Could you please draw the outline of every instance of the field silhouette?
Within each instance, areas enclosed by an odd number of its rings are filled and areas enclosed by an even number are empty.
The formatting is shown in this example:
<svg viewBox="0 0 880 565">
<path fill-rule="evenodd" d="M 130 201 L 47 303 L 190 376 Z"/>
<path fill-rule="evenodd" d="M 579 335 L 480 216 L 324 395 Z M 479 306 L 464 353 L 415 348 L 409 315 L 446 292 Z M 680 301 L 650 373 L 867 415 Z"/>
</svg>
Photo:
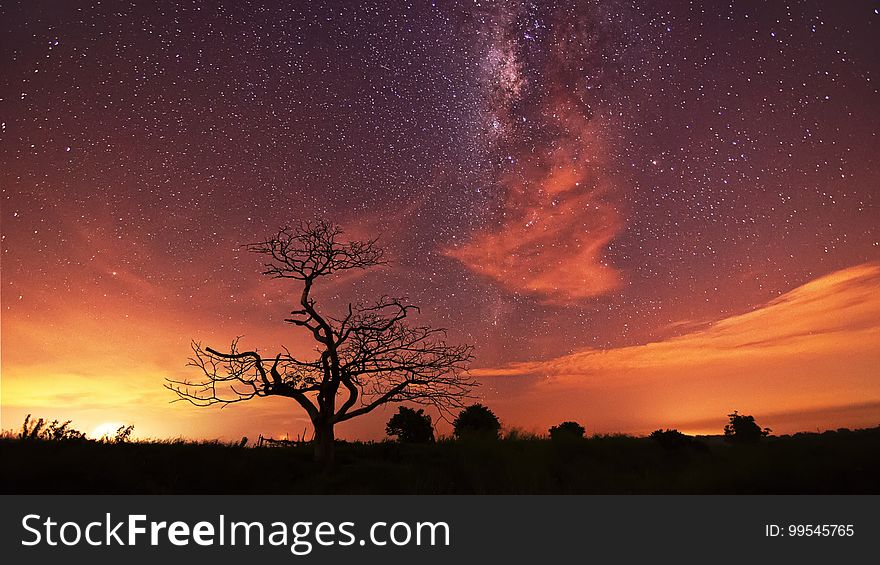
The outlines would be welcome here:
<svg viewBox="0 0 880 565">
<path fill-rule="evenodd" d="M 500 439 L 473 438 L 460 440 L 446 439 L 424 444 L 389 441 L 370 443 L 336 442 L 336 465 L 329 470 L 315 461 L 310 444 L 277 447 L 243 447 L 241 443 L 195 442 L 172 440 L 150 442 L 24 439 L 8 434 L 0 440 L 0 457 L 3 461 L 0 479 L 3 493 L 166 493 L 239 494 L 274 493 L 311 494 L 717 494 L 755 493 L 759 494 L 880 493 L 880 427 L 861 430 L 843 430 L 763 438 L 757 442 L 729 442 L 721 436 L 699 436 L 688 441 L 670 441 L 665 433 L 654 438 L 610 435 L 560 441 L 511 433 Z"/>
</svg>

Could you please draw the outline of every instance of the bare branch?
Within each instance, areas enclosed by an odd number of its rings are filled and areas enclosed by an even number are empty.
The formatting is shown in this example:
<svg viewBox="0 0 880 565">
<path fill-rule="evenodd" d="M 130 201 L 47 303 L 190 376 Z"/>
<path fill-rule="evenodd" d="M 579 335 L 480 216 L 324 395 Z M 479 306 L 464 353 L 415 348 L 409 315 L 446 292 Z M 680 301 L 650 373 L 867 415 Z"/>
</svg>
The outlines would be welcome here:
<svg viewBox="0 0 880 565">
<path fill-rule="evenodd" d="M 247 251 L 267 255 L 271 260 L 265 264 L 265 274 L 275 278 L 290 278 L 302 280 L 313 280 L 317 277 L 352 269 L 364 269 L 374 266 L 386 264 L 383 250 L 377 246 L 377 238 L 364 241 L 354 241 L 342 242 L 340 238 L 343 232 L 337 225 L 323 221 L 302 222 L 294 229 L 287 227 L 280 229 L 275 236 L 267 240 L 246 245 Z"/>
<path fill-rule="evenodd" d="M 229 353 L 222 353 L 210 347 L 204 347 L 198 342 L 192 342 L 193 355 L 187 365 L 201 370 L 201 378 L 194 380 L 182 380 L 166 379 L 166 387 L 178 396 L 177 400 L 183 400 L 198 406 L 227 405 L 270 395 L 288 396 L 300 403 L 307 412 L 317 410 L 306 395 L 317 390 L 316 380 L 317 372 L 314 364 L 301 362 L 289 355 L 277 354 L 267 375 L 262 357 L 255 351 L 238 352 L 238 342 L 240 338 L 236 338 L 231 344 Z"/>
</svg>

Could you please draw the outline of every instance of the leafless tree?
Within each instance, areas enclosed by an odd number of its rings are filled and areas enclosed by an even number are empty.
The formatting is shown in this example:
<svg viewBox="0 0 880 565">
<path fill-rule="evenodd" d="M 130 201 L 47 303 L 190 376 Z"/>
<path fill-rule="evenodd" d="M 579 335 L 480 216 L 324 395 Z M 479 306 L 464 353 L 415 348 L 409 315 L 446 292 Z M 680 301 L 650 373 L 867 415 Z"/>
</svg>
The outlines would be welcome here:
<svg viewBox="0 0 880 565">
<path fill-rule="evenodd" d="M 301 360 L 285 349 L 271 357 L 265 357 L 256 350 L 242 351 L 237 337 L 225 353 L 193 341 L 190 365 L 201 370 L 198 380 L 170 380 L 166 386 L 182 399 L 198 406 L 223 405 L 269 396 L 280 396 L 292 398 L 308 415 L 314 427 L 315 457 L 323 465 L 333 463 L 334 425 L 371 412 L 384 403 L 405 402 L 434 406 L 443 413 L 461 407 L 474 383 L 467 373 L 467 364 L 472 358 L 472 346 L 447 344 L 444 329 L 410 325 L 406 319 L 419 308 L 385 295 L 372 303 L 347 304 L 341 315 L 333 317 L 319 307 L 311 292 L 317 280 L 339 272 L 387 264 L 376 239 L 364 241 L 342 241 L 342 229 L 329 222 L 304 222 L 293 228 L 282 229 L 273 238 L 246 246 L 249 251 L 267 256 L 264 275 L 274 278 L 298 280 L 302 287 L 297 306 L 284 321 L 309 333 L 317 345 L 317 359 Z"/>
</svg>

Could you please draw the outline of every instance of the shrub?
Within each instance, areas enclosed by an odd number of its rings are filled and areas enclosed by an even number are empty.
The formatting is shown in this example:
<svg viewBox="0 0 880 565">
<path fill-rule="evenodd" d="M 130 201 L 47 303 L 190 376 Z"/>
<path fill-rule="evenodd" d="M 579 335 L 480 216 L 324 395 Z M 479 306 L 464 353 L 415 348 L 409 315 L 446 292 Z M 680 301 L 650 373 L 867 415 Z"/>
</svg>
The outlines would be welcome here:
<svg viewBox="0 0 880 565">
<path fill-rule="evenodd" d="M 669 450 L 676 450 L 691 446 L 694 442 L 694 438 L 684 434 L 674 429 L 666 429 L 665 431 L 659 429 L 651 433 L 650 438 L 658 443 L 662 448 Z"/>
<path fill-rule="evenodd" d="M 23 440 L 30 440 L 39 439 L 40 433 L 45 423 L 43 417 L 36 421 L 31 421 L 31 414 L 28 414 L 25 418 L 19 438 Z"/>
<path fill-rule="evenodd" d="M 29 413 L 25 418 L 19 438 L 23 440 L 67 441 L 72 440 L 85 440 L 85 433 L 70 427 L 71 421 L 61 422 L 54 420 L 47 425 L 45 420 L 41 418 L 35 421 L 31 420 L 31 416 Z"/>
<path fill-rule="evenodd" d="M 386 426 L 386 434 L 389 436 L 396 436 L 397 440 L 401 442 L 414 443 L 430 443 L 434 441 L 434 433 L 431 416 L 424 413 L 423 409 L 414 410 L 406 407 L 400 406 L 397 413 L 391 417 Z"/>
<path fill-rule="evenodd" d="M 127 426 L 123 425 L 116 430 L 115 435 L 112 441 L 117 444 L 126 443 L 128 442 L 135 426 L 131 425 Z"/>
<path fill-rule="evenodd" d="M 470 438 L 477 438 L 498 439 L 501 427 L 500 422 L 495 414 L 488 408 L 480 404 L 474 404 L 463 409 L 455 419 L 453 423 L 455 437 L 459 439 Z"/>
<path fill-rule="evenodd" d="M 578 423 L 573 421 L 565 421 L 549 429 L 550 438 L 557 441 L 562 440 L 568 440 L 583 439 L 586 431 L 584 427 Z"/>
</svg>

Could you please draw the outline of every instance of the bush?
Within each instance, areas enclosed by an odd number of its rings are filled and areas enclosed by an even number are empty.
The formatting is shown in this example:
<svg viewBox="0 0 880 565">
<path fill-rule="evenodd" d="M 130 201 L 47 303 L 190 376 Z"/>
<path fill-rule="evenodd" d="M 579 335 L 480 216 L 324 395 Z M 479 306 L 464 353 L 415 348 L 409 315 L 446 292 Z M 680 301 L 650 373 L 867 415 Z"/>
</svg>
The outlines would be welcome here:
<svg viewBox="0 0 880 565">
<path fill-rule="evenodd" d="M 549 429 L 549 434 L 551 439 L 556 441 L 563 440 L 583 439 L 586 431 L 584 427 L 578 423 L 573 421 L 565 421 Z"/>
<path fill-rule="evenodd" d="M 130 440 L 130 437 L 133 431 L 134 427 L 133 425 L 127 425 L 129 426 L 121 425 L 116 431 L 112 442 L 117 444 L 126 443 Z"/>
<path fill-rule="evenodd" d="M 462 410 L 453 422 L 454 432 L 455 437 L 459 439 L 470 438 L 475 438 L 498 439 L 501 427 L 500 422 L 495 414 L 488 408 L 480 404 L 474 404 Z"/>
<path fill-rule="evenodd" d="M 18 437 L 22 440 L 66 441 L 73 440 L 85 440 L 85 433 L 70 427 L 71 420 L 61 423 L 56 419 L 47 425 L 45 420 L 41 418 L 35 421 L 31 420 L 31 415 L 27 414 L 22 427 L 22 431 Z"/>
<path fill-rule="evenodd" d="M 761 428 L 755 421 L 753 416 L 739 415 L 736 410 L 732 414 L 728 414 L 729 422 L 724 428 L 725 439 L 729 441 L 747 443 L 757 442 L 762 438 L 767 436 L 772 431 L 768 428 Z"/>
<path fill-rule="evenodd" d="M 694 438 L 684 434 L 674 429 L 670 429 L 664 430 L 658 429 L 650 434 L 650 439 L 655 440 L 662 448 L 669 450 L 676 450 L 691 446 L 694 442 Z"/>
<path fill-rule="evenodd" d="M 397 440 L 401 442 L 412 443 L 430 443 L 435 441 L 431 416 L 424 413 L 423 409 L 414 410 L 403 406 L 398 408 L 398 413 L 393 415 L 388 422 L 386 426 L 386 434 L 389 436 L 396 436 Z"/>
</svg>

